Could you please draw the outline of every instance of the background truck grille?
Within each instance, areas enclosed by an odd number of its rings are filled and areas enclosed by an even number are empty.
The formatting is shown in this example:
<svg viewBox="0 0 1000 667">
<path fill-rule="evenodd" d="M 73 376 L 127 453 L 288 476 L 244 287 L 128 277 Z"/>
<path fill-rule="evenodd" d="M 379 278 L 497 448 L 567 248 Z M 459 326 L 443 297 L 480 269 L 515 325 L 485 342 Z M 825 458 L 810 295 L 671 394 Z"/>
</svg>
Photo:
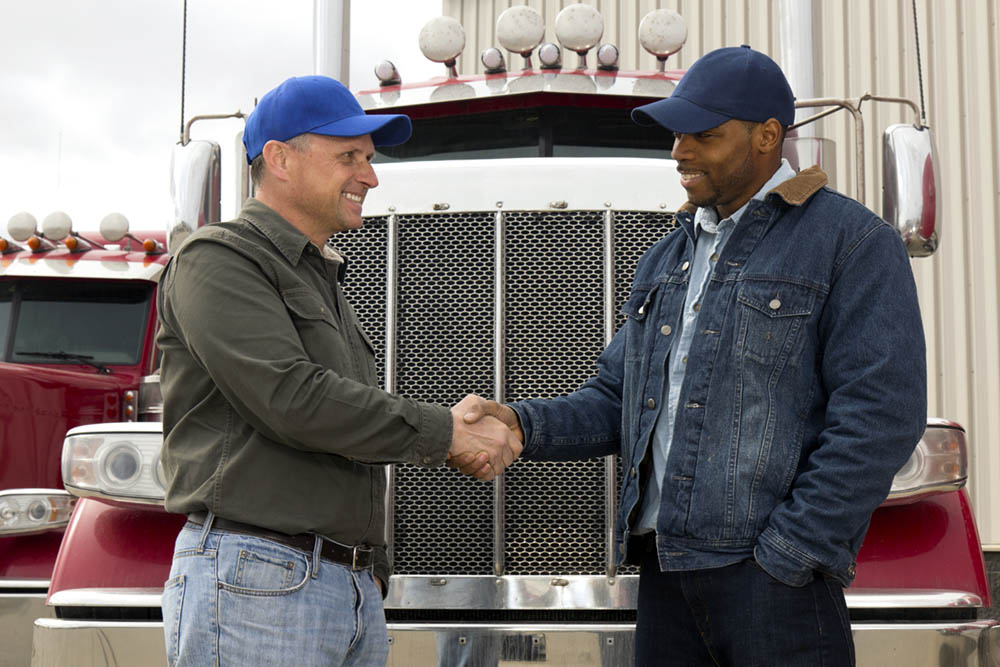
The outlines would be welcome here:
<svg viewBox="0 0 1000 667">
<path fill-rule="evenodd" d="M 409 398 L 450 406 L 471 392 L 494 399 L 498 377 L 507 401 L 558 396 L 575 390 L 595 372 L 595 361 L 605 344 L 605 257 L 609 249 L 614 258 L 613 293 L 615 330 L 625 321 L 620 311 L 629 290 L 635 265 L 644 251 L 674 228 L 672 213 L 616 212 L 582 211 L 555 212 L 505 211 L 367 218 L 363 229 L 336 236 L 336 247 L 349 259 L 345 291 L 377 349 L 380 379 L 386 387 L 386 346 L 394 339 L 395 365 L 389 372 L 389 388 Z M 392 548 L 395 574 L 493 575 L 497 560 L 510 575 L 602 575 L 607 569 L 607 522 L 616 508 L 606 506 L 606 463 L 604 459 L 565 463 L 517 462 L 504 477 L 503 508 L 494 507 L 494 485 L 473 481 L 449 469 L 427 470 L 408 465 L 395 465 Z M 503 369 L 496 369 L 496 290 L 502 289 Z M 387 280 L 395 277 L 395 336 L 390 335 Z M 497 285 L 497 224 L 502 225 L 503 255 L 502 285 Z M 494 554 L 494 526 L 501 515 L 502 553 Z M 395 267 L 389 268 L 388 253 L 395 246 Z"/>
</svg>

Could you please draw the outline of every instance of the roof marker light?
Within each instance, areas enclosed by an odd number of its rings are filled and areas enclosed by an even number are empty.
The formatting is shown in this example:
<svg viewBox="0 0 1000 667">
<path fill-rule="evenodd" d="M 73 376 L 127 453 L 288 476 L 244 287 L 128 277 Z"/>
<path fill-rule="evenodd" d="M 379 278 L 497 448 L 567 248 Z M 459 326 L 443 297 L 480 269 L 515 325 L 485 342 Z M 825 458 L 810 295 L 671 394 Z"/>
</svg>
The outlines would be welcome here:
<svg viewBox="0 0 1000 667">
<path fill-rule="evenodd" d="M 481 57 L 481 61 L 487 74 L 496 74 L 506 72 L 506 64 L 502 52 L 495 47 L 489 47 L 482 52 Z"/>
<path fill-rule="evenodd" d="M 442 16 L 430 20 L 422 28 L 419 35 L 419 46 L 424 56 L 433 61 L 443 63 L 448 69 L 448 78 L 457 78 L 456 60 L 464 48 L 465 44 L 465 32 L 460 22 L 450 17 Z"/>
<path fill-rule="evenodd" d="M 679 51 L 685 43 L 687 35 L 686 22 L 678 13 L 670 9 L 659 9 L 650 12 L 641 21 L 638 30 L 639 41 L 646 50 L 657 58 L 659 71 L 664 72 L 666 58 Z"/>
<path fill-rule="evenodd" d="M 60 211 L 56 211 L 46 216 L 43 221 L 42 226 L 42 236 L 53 241 L 60 241 L 64 239 L 72 233 L 72 221 L 67 213 Z"/>
<path fill-rule="evenodd" d="M 502 47 L 510 52 L 519 54 L 524 58 L 523 69 L 528 70 L 532 69 L 531 55 L 535 48 L 542 42 L 545 27 L 543 17 L 536 9 L 523 5 L 510 7 L 499 15 L 496 25 L 496 32 L 497 38 Z"/>
<path fill-rule="evenodd" d="M 561 68 L 561 48 L 555 44 L 550 42 L 541 45 L 538 50 L 538 54 L 542 69 L 557 69 Z"/>
<path fill-rule="evenodd" d="M 10 218 L 8 222 L 8 233 L 13 240 L 19 242 L 25 242 L 37 234 L 37 221 L 34 216 L 26 212 L 19 212 Z"/>
<path fill-rule="evenodd" d="M 381 86 L 399 85 L 401 82 L 401 77 L 394 63 L 388 60 L 383 60 L 375 66 L 374 70 L 376 77 L 379 81 Z"/>
<path fill-rule="evenodd" d="M 599 11 L 590 5 L 580 3 L 566 6 L 556 17 L 555 26 L 556 38 L 563 47 L 576 52 L 579 56 L 578 69 L 586 69 L 586 53 L 599 43 L 604 31 L 603 19 Z"/>
<path fill-rule="evenodd" d="M 596 56 L 597 56 L 598 68 L 602 70 L 619 70 L 619 49 L 613 44 L 604 44 L 598 48 Z"/>
</svg>

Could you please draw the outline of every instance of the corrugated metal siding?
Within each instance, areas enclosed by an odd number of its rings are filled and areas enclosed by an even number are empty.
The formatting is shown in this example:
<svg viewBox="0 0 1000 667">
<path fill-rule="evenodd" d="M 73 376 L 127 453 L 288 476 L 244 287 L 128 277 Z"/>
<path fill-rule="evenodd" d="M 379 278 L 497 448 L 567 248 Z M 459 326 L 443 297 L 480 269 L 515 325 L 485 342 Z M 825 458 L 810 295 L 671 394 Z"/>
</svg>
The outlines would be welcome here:
<svg viewBox="0 0 1000 667">
<path fill-rule="evenodd" d="M 1000 210 L 1000 57 L 999 0 L 975 0 L 953 3 L 940 0 L 917 0 L 927 122 L 935 131 L 941 169 L 942 243 L 935 257 L 913 260 L 922 305 L 928 348 L 930 414 L 963 423 L 970 435 L 972 471 L 970 485 L 984 545 L 1000 549 L 1000 450 L 1000 240 L 996 227 Z M 911 0 L 813 2 L 816 97 L 857 97 L 865 93 L 920 99 Z M 667 61 L 667 68 L 687 68 L 700 54 L 717 47 L 747 43 L 780 61 L 779 38 L 780 3 L 769 0 L 597 0 L 589 2 L 605 16 L 604 41 L 619 45 L 622 69 L 653 69 L 657 61 L 637 43 L 636 31 L 641 18 L 650 10 L 666 6 L 679 12 L 688 22 L 688 42 L 684 49 Z M 568 1 L 444 0 L 443 12 L 460 20 L 467 30 L 467 47 L 459 62 L 459 72 L 481 71 L 479 52 L 495 44 L 495 17 L 512 4 L 528 4 L 541 12 L 546 21 L 545 41 L 554 41 L 555 17 Z M 881 145 L 877 135 L 887 124 L 912 121 L 913 115 L 902 107 L 864 104 L 867 132 L 865 203 L 881 212 Z M 817 133 L 837 140 L 835 184 L 843 191 L 856 197 L 853 176 L 853 122 L 845 113 L 820 122 Z M 507 59 L 512 70 L 520 68 L 520 56 Z M 564 62 L 572 66 L 577 56 L 564 53 Z"/>
</svg>

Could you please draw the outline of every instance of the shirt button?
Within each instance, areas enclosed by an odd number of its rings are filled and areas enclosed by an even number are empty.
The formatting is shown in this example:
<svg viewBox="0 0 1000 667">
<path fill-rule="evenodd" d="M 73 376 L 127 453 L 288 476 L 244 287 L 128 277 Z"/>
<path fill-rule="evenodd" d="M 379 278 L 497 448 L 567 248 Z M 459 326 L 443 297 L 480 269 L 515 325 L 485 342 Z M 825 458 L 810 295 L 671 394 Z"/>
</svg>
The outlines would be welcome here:
<svg viewBox="0 0 1000 667">
<path fill-rule="evenodd" d="M 429 465 L 432 461 L 431 457 L 427 456 L 426 455 L 423 459 L 423 463 Z"/>
<path fill-rule="evenodd" d="M 777 310 L 782 306 L 781 301 L 777 298 L 773 298 L 769 303 L 769 307 L 773 310 Z"/>
<path fill-rule="evenodd" d="M 695 303 L 692 308 L 692 310 L 696 312 L 700 312 L 700 303 Z"/>
<path fill-rule="evenodd" d="M 690 264 L 688 261 L 684 261 L 681 267 L 682 271 L 687 271 L 689 268 Z"/>
<path fill-rule="evenodd" d="M 718 253 L 713 253 L 710 258 L 711 261 L 713 262 L 717 262 L 719 258 L 719 257 Z"/>
<path fill-rule="evenodd" d="M 672 332 L 672 328 L 668 325 L 663 325 L 660 330 L 663 335 L 670 335 Z"/>
<path fill-rule="evenodd" d="M 649 398 L 647 402 L 647 405 L 649 409 L 654 409 L 656 405 L 655 401 L 653 398 Z"/>
<path fill-rule="evenodd" d="M 686 356 L 685 355 L 682 359 L 682 363 L 686 365 L 686 364 L 688 361 L 688 357 Z"/>
</svg>

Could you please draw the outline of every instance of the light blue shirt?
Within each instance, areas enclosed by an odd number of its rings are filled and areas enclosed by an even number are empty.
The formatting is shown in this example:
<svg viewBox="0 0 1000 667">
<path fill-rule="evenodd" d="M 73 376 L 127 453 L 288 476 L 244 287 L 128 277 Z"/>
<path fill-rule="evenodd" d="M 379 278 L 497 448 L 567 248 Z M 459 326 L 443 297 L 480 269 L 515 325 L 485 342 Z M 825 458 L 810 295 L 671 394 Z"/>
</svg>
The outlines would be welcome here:
<svg viewBox="0 0 1000 667">
<path fill-rule="evenodd" d="M 667 457 L 670 450 L 681 390 L 686 370 L 687 356 L 690 349 L 705 288 L 727 241 L 748 206 L 749 201 L 730 216 L 720 222 L 714 208 L 699 207 L 695 214 L 694 228 L 696 238 L 688 288 L 683 312 L 672 348 L 667 360 L 668 370 L 660 403 L 661 407 L 653 432 L 652 442 L 654 471 L 643 494 L 640 516 L 633 533 L 641 534 L 655 530 Z M 795 172 L 784 158 L 778 169 L 751 199 L 763 200 L 767 192 L 794 176 Z"/>
</svg>

